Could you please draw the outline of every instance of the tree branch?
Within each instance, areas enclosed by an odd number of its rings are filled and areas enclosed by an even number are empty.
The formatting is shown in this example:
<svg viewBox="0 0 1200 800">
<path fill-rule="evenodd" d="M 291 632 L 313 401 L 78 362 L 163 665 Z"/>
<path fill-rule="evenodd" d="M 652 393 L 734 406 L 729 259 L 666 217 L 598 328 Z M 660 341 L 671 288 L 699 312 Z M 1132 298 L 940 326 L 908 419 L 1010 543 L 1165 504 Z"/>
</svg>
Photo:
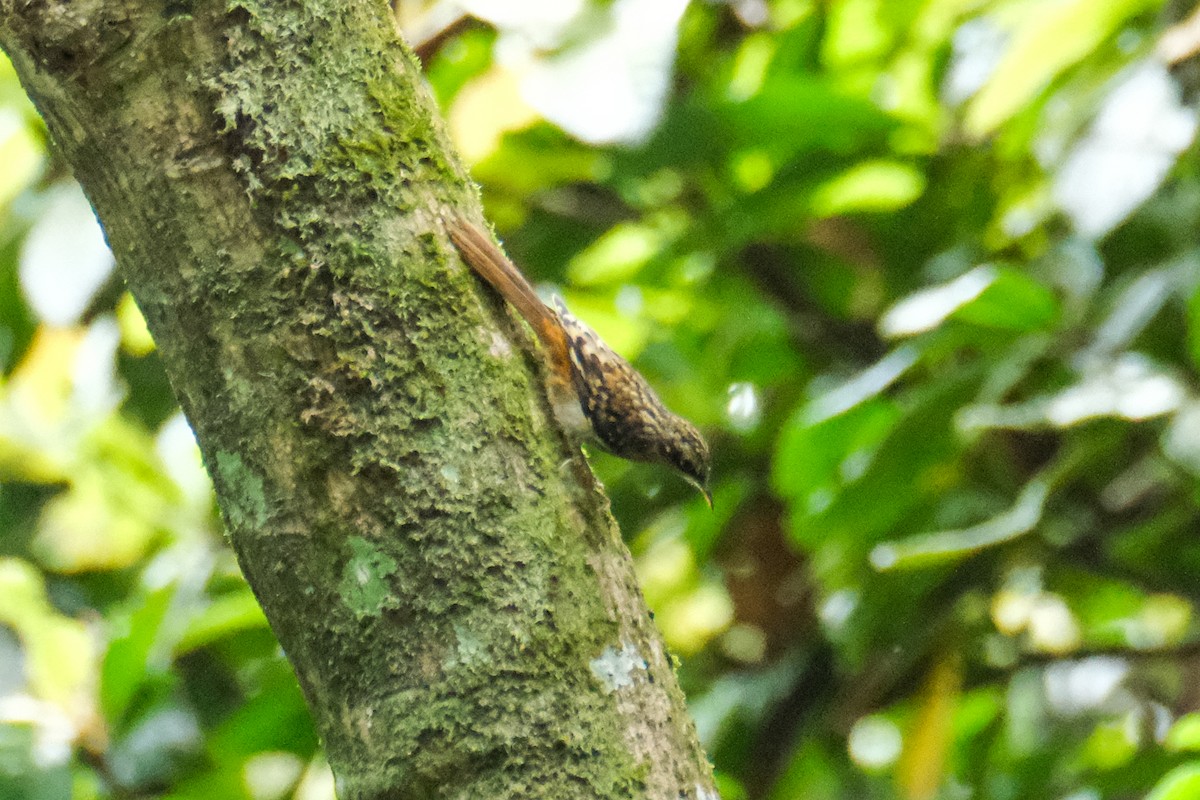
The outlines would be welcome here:
<svg viewBox="0 0 1200 800">
<path fill-rule="evenodd" d="M 305 691 L 344 798 L 715 798 L 671 665 L 634 583 L 630 559 L 586 468 L 548 422 L 543 394 L 513 342 L 524 342 L 462 269 L 440 229 L 440 210 L 476 203 L 409 53 L 396 41 L 387 4 L 362 0 L 148 2 L 139 0 L 0 0 L 0 41 L 97 211 L 128 285 L 140 304 L 213 477 L 232 546 Z"/>
</svg>

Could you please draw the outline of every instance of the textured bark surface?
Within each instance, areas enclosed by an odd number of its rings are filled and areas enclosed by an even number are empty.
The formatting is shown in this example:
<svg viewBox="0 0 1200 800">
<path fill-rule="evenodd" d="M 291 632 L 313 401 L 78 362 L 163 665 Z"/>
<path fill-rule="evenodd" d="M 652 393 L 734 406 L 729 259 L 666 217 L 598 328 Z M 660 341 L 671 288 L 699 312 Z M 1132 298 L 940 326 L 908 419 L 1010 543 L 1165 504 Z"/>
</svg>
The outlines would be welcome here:
<svg viewBox="0 0 1200 800">
<path fill-rule="evenodd" d="M 711 778 L 671 668 L 633 580 L 630 559 L 585 466 L 550 426 L 527 340 L 461 266 L 439 228 L 440 209 L 476 203 L 410 56 L 395 39 L 386 3 L 345 0 L 183 0 L 0 0 L 0 41 L 98 212 L 125 278 L 149 322 L 178 397 L 198 436 L 240 564 L 300 678 L 344 798 L 713 798 Z"/>
</svg>

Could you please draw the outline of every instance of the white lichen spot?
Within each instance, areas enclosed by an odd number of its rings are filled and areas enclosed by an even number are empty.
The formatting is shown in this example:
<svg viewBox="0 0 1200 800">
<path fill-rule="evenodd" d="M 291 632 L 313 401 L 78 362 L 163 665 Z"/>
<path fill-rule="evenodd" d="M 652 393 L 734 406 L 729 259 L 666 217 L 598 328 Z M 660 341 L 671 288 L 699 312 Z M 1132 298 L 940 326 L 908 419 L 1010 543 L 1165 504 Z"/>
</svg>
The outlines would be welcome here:
<svg viewBox="0 0 1200 800">
<path fill-rule="evenodd" d="M 358 710 L 354 720 L 359 740 L 369 741 L 373 727 L 373 719 L 374 709 L 370 706 L 366 706 Z"/>
<path fill-rule="evenodd" d="M 722 800 L 716 791 L 707 789 L 699 784 L 696 784 L 695 788 L 697 800 Z"/>
<path fill-rule="evenodd" d="M 610 693 L 635 684 L 634 672 L 638 670 L 646 671 L 648 665 L 635 646 L 626 642 L 619 651 L 610 645 L 595 659 L 590 662 L 591 671 L 605 686 Z"/>
<path fill-rule="evenodd" d="M 490 354 L 494 357 L 508 359 L 512 354 L 512 348 L 510 344 L 499 332 L 493 331 L 491 334 L 491 345 L 489 349 Z"/>
</svg>

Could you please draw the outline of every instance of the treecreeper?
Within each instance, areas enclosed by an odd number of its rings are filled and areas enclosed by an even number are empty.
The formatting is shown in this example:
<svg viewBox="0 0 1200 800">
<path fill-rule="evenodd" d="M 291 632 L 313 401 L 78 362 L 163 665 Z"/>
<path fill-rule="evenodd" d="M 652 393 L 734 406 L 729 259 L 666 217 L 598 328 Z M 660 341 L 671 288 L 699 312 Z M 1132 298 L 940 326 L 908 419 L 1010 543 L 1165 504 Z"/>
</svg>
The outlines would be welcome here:
<svg viewBox="0 0 1200 800">
<path fill-rule="evenodd" d="M 546 353 L 549 366 L 548 392 L 557 421 L 575 438 L 594 441 L 607 451 L 629 460 L 661 464 L 671 467 L 701 491 L 710 508 L 713 502 L 709 486 L 711 460 L 708 444 L 692 423 L 667 409 L 645 379 L 630 363 L 607 346 L 591 328 L 572 315 L 561 299 L 555 296 L 553 308 L 542 301 L 524 276 L 480 227 L 454 212 L 446 217 L 447 232 L 467 264 L 517 310 L 535 333 Z"/>
</svg>

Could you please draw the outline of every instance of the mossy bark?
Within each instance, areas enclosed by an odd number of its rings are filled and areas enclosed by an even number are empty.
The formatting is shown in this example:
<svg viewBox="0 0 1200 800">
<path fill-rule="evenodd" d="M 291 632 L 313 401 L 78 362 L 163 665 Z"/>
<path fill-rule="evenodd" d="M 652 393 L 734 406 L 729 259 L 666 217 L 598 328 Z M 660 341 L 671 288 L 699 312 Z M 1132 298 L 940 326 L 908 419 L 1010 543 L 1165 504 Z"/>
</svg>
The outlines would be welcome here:
<svg viewBox="0 0 1200 800">
<path fill-rule="evenodd" d="M 526 339 L 461 266 L 440 227 L 440 210 L 477 204 L 463 169 L 451 152 L 414 60 L 395 37 L 386 3 L 349 0 L 0 0 L 0 41 L 101 218 L 125 279 L 147 318 L 180 402 L 197 433 L 238 558 L 304 688 L 344 798 L 715 798 L 715 792 L 668 659 L 634 583 L 629 557 L 580 457 L 552 428 Z"/>
</svg>

